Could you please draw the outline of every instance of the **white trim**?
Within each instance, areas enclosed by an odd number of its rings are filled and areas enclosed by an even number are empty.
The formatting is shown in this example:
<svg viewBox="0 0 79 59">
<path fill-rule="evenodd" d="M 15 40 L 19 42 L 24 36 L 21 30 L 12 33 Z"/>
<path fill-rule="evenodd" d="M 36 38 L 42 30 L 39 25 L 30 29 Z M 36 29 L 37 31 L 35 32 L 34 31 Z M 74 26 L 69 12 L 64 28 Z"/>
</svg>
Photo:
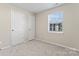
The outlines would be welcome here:
<svg viewBox="0 0 79 59">
<path fill-rule="evenodd" d="M 0 48 L 0 50 L 6 49 L 12 47 L 10 46 L 6 46 L 2 48 Z"/>
<path fill-rule="evenodd" d="M 8 49 L 9 48 L 14 47 L 27 42 L 30 41 L 29 39 L 28 41 L 24 41 L 21 43 L 14 45 L 11 44 L 11 46 L 9 45 L 10 46 L 6 46 L 2 48 L 0 48 L 0 50 Z"/>
<path fill-rule="evenodd" d="M 35 40 L 41 41 L 48 44 L 53 45 L 55 45 L 65 48 L 75 51 L 78 51 L 79 53 L 79 50 L 75 48 L 63 45 L 58 43 L 53 43 L 55 42 L 51 43 L 44 40 L 37 39 Z"/>
<path fill-rule="evenodd" d="M 63 34 L 65 32 L 61 31 L 60 32 L 58 31 L 48 31 L 48 33 L 59 33 Z"/>
<path fill-rule="evenodd" d="M 55 45 L 66 48 L 71 50 L 78 51 L 79 53 L 79 50 L 78 49 L 67 46 L 57 43 L 51 43 L 44 40 L 36 39 L 34 39 L 45 43 L 52 45 L 54 44 Z M 0 50 L 6 49 L 12 47 L 10 46 L 5 46 L 7 47 L 0 48 Z M 25 43 L 25 42 L 24 41 L 24 43 Z M 21 42 L 21 44 L 22 44 L 22 43 Z M 20 44 L 19 43 L 19 45 L 20 45 Z"/>
</svg>

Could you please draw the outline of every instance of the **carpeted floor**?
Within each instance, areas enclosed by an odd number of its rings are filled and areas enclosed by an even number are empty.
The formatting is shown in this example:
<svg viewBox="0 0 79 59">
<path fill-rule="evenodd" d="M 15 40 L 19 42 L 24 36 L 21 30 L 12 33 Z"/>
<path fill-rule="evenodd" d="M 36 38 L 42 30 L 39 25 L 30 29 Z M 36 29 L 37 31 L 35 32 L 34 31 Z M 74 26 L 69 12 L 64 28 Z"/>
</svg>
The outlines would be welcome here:
<svg viewBox="0 0 79 59">
<path fill-rule="evenodd" d="M 79 56 L 79 52 L 77 51 L 75 51 L 65 48 L 54 45 L 51 45 L 37 40 L 33 40 L 28 42 L 12 47 L 12 48 L 5 49 L 0 51 L 0 56 L 8 56 L 6 55 L 11 56 Z"/>
</svg>

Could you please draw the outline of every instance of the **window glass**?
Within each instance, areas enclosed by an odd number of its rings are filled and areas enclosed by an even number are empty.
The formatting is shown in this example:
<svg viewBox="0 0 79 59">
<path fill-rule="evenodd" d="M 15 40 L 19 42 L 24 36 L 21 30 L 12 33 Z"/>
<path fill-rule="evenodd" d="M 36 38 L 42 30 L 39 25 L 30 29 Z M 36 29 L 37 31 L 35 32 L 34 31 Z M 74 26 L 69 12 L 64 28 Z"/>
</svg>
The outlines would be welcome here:
<svg viewBox="0 0 79 59">
<path fill-rule="evenodd" d="M 49 14 L 48 17 L 48 22 L 49 26 L 48 27 L 49 31 L 60 31 L 58 32 L 62 31 L 63 28 L 62 25 L 64 18 L 63 20 L 64 17 L 62 12 L 54 12 L 56 13 Z"/>
</svg>

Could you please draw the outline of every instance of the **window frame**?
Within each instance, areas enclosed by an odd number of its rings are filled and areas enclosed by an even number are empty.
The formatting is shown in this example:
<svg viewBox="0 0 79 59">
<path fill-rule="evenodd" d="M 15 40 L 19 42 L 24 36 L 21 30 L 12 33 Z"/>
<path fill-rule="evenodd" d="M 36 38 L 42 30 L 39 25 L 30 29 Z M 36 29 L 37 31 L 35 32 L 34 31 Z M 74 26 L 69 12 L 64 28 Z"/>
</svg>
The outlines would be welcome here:
<svg viewBox="0 0 79 59">
<path fill-rule="evenodd" d="M 63 28 L 64 24 L 63 26 L 64 20 L 64 15 L 62 19 L 63 19 L 62 24 L 62 31 L 52 31 L 54 30 L 50 31 L 50 24 L 52 23 L 49 23 L 49 17 L 50 13 L 48 16 L 48 33 L 64 33 L 64 26 Z M 60 17 L 59 19 L 61 19 Z M 52 12 L 52 14 L 53 14 L 53 13 Z M 53 24 L 54 24 L 54 23 L 53 22 Z"/>
</svg>

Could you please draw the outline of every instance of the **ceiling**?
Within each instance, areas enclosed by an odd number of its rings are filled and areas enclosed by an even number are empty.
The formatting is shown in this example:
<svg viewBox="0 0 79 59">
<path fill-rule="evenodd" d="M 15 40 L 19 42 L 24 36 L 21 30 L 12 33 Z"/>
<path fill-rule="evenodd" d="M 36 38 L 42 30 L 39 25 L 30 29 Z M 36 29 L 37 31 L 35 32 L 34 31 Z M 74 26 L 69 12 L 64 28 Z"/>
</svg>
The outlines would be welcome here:
<svg viewBox="0 0 79 59">
<path fill-rule="evenodd" d="M 26 10 L 34 13 L 38 13 L 42 11 L 47 10 L 51 8 L 53 8 L 57 6 L 61 5 L 61 3 L 12 3 L 12 5 L 22 8 Z"/>
</svg>

